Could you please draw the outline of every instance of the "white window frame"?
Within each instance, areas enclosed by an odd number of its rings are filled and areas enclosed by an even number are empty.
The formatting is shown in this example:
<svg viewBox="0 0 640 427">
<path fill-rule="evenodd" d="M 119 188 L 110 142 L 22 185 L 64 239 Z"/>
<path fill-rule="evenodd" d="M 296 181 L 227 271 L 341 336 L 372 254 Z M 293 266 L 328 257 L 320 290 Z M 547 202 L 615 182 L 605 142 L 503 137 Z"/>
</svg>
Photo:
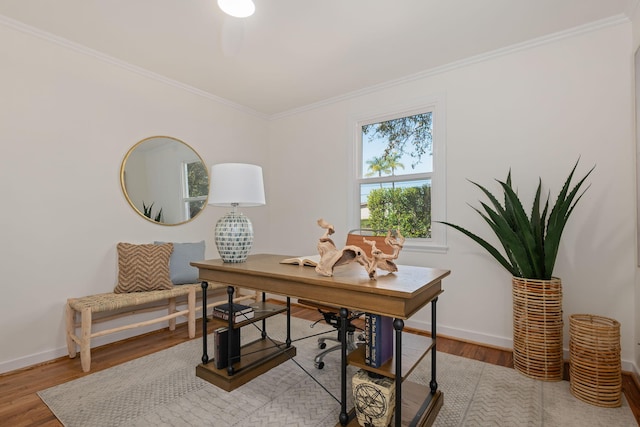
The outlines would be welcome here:
<svg viewBox="0 0 640 427">
<path fill-rule="evenodd" d="M 446 219 L 446 140 L 445 99 L 444 95 L 436 95 L 431 97 L 422 99 L 410 104 L 399 105 L 391 108 L 361 114 L 350 119 L 349 125 L 352 130 L 351 145 L 349 160 L 353 173 L 351 180 L 352 184 L 349 199 L 349 220 L 350 228 L 359 228 L 360 222 L 360 185 L 363 181 L 362 158 L 362 125 L 381 122 L 428 112 L 432 112 L 432 140 L 433 172 L 419 175 L 431 179 L 431 238 L 407 238 L 403 250 L 412 251 L 444 253 L 447 249 L 446 242 L 446 230 L 445 226 L 436 222 Z M 402 181 L 415 178 L 417 174 L 409 174 L 394 178 Z M 392 177 L 384 177 L 383 181 L 390 182 Z M 373 182 L 370 178 L 366 182 Z"/>
<path fill-rule="evenodd" d="M 190 210 L 189 206 L 190 202 L 204 200 L 206 205 L 208 194 L 203 196 L 189 197 L 188 192 L 189 192 L 188 185 L 188 165 L 192 163 L 199 163 L 199 160 L 194 160 L 192 161 L 188 161 L 182 162 L 182 201 L 183 211 L 184 217 L 188 220 L 193 219 L 190 215 Z"/>
</svg>

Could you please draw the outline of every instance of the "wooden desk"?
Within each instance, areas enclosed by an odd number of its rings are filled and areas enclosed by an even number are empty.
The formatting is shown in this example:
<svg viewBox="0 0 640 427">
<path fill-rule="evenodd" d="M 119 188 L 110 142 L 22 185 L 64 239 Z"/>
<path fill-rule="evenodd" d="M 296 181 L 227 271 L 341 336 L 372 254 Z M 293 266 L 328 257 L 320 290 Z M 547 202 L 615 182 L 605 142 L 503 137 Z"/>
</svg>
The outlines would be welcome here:
<svg viewBox="0 0 640 427">
<path fill-rule="evenodd" d="M 226 263 L 218 259 L 190 263 L 198 268 L 200 280 L 219 282 L 234 286 L 314 301 L 344 308 L 340 310 L 342 325 L 346 324 L 347 308 L 355 310 L 385 315 L 394 318 L 396 352 L 393 369 L 396 382 L 396 427 L 406 422 L 402 417 L 402 381 L 411 369 L 402 370 L 402 338 L 403 320 L 409 318 L 428 303 L 432 303 L 432 377 L 430 385 L 431 391 L 418 410 L 418 420 L 410 419 L 409 425 L 423 425 L 429 419 L 431 423 L 442 404 L 442 393 L 438 390 L 435 373 L 436 301 L 442 291 L 441 280 L 451 272 L 446 270 L 409 266 L 399 266 L 399 271 L 390 275 L 381 270 L 377 280 L 370 280 L 363 267 L 355 263 L 335 268 L 333 277 L 320 276 L 313 268 L 278 263 L 289 255 L 260 254 L 249 256 L 245 263 Z M 342 346 L 341 387 L 341 411 L 339 420 L 342 425 L 347 425 L 349 421 L 346 405 L 347 357 L 346 341 Z"/>
</svg>

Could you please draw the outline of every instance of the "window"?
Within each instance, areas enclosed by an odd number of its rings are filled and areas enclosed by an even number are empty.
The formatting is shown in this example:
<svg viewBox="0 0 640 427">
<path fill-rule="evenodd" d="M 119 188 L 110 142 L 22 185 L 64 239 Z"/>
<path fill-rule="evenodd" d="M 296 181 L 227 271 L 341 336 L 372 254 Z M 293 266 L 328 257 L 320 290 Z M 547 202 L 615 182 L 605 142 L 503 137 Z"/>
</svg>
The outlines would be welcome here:
<svg viewBox="0 0 640 427">
<path fill-rule="evenodd" d="M 444 228 L 433 221 L 444 217 L 444 134 L 442 112 L 444 103 L 440 101 L 394 113 L 374 115 L 355 121 L 356 175 L 353 201 L 357 227 L 381 230 L 399 229 L 406 238 L 405 247 L 444 248 Z"/>
<path fill-rule="evenodd" d="M 183 202 L 186 218 L 190 219 L 195 217 L 203 208 L 208 196 L 209 181 L 207 169 L 201 161 L 197 161 L 189 163 L 184 163 L 183 172 Z"/>
</svg>

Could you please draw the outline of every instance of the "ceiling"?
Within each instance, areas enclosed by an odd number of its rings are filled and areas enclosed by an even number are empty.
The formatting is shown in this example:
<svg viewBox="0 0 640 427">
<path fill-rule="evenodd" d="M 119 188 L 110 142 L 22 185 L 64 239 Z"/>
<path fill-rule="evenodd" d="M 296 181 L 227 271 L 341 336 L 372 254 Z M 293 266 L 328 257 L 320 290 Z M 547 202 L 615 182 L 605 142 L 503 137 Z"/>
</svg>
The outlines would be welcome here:
<svg viewBox="0 0 640 427">
<path fill-rule="evenodd" d="M 255 0 L 256 13 L 245 19 L 226 17 L 212 0 L 0 0 L 0 22 L 92 52 L 148 74 L 154 74 L 264 116 L 273 116 L 392 81 L 402 79 L 471 57 L 597 21 L 621 18 L 637 5 L 637 0 Z"/>
</svg>

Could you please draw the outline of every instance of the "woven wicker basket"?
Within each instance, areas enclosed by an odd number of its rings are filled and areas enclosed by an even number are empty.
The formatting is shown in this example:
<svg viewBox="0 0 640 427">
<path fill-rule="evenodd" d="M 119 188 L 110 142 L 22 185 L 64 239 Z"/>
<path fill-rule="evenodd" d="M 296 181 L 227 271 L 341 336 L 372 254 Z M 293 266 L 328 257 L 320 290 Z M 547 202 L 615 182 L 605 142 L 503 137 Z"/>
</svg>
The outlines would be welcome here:
<svg viewBox="0 0 640 427">
<path fill-rule="evenodd" d="M 622 386 L 621 365 L 620 324 L 616 320 L 599 316 L 584 314 L 575 314 L 570 316 L 570 391 L 577 398 L 593 405 L 604 407 L 619 407 L 621 403 L 621 390 Z"/>
<path fill-rule="evenodd" d="M 557 381 L 562 380 L 563 370 L 563 348 L 562 288 L 560 279 L 556 278 L 549 280 L 537 280 L 513 277 L 512 282 L 513 310 L 514 368 L 525 376 L 536 379 L 548 381 Z"/>
</svg>

